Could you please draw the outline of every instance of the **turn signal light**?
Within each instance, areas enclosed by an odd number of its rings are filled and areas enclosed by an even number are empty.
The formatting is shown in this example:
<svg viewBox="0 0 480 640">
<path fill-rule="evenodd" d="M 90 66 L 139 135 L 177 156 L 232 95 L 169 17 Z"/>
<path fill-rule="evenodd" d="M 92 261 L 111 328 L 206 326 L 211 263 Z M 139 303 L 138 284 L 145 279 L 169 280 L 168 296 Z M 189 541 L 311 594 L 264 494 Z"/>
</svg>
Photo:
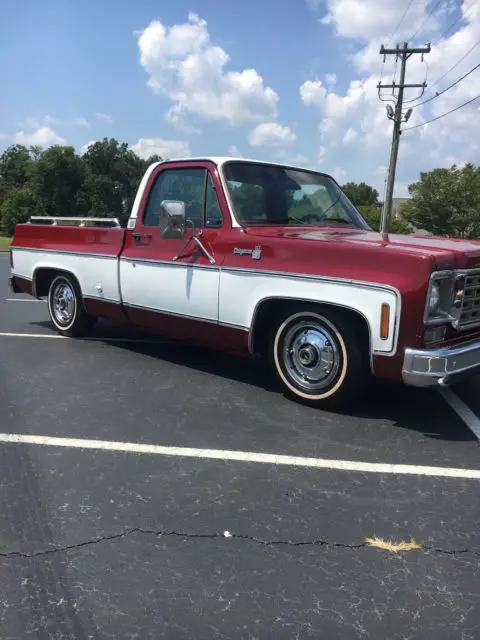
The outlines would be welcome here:
<svg viewBox="0 0 480 640">
<path fill-rule="evenodd" d="M 389 335 L 390 313 L 390 305 L 384 302 L 381 306 L 380 330 L 380 338 L 384 340 L 388 339 Z"/>
</svg>

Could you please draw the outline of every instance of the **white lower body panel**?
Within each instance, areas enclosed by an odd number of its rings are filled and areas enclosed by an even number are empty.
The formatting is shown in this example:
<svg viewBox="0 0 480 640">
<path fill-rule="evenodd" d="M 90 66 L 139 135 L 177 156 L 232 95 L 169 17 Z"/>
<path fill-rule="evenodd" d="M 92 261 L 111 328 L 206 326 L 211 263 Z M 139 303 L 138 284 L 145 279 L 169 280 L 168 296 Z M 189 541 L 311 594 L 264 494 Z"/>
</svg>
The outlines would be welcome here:
<svg viewBox="0 0 480 640">
<path fill-rule="evenodd" d="M 218 318 L 218 298 L 220 274 L 219 269 L 203 268 L 196 268 L 188 265 L 120 260 L 120 275 L 122 299 L 124 304 L 152 310 L 197 318 L 216 322 Z"/>
<path fill-rule="evenodd" d="M 114 256 L 110 257 L 42 251 L 38 251 L 16 248 L 12 248 L 13 262 L 12 274 L 27 278 L 32 279 L 36 270 L 44 268 L 63 270 L 73 274 L 79 282 L 83 296 L 108 300 L 116 302 L 120 302 L 120 295 L 118 279 L 118 258 Z"/>
<path fill-rule="evenodd" d="M 292 277 L 251 271 L 231 270 L 222 270 L 220 282 L 219 311 L 219 322 L 250 328 L 258 305 L 264 300 L 271 298 L 297 299 L 302 301 L 321 302 L 349 308 L 361 314 L 369 324 L 371 336 L 371 347 L 374 353 L 385 354 L 393 352 L 396 345 L 396 318 L 400 311 L 400 301 L 394 291 L 379 286 L 349 282 L 299 276 Z M 389 336 L 386 340 L 380 338 L 381 307 L 382 303 L 390 304 L 390 313 Z"/>
</svg>

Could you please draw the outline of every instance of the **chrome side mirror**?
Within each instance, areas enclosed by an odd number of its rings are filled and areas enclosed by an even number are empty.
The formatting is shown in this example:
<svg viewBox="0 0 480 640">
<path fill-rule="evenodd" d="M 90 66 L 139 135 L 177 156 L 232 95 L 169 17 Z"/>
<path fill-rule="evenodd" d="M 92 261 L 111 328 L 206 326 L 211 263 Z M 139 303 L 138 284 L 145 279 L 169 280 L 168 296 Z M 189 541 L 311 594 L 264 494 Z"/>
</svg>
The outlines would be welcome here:
<svg viewBox="0 0 480 640">
<path fill-rule="evenodd" d="M 163 200 L 160 205 L 159 228 L 161 236 L 166 239 L 182 239 L 185 234 L 186 215 L 184 202 L 175 200 Z"/>
</svg>

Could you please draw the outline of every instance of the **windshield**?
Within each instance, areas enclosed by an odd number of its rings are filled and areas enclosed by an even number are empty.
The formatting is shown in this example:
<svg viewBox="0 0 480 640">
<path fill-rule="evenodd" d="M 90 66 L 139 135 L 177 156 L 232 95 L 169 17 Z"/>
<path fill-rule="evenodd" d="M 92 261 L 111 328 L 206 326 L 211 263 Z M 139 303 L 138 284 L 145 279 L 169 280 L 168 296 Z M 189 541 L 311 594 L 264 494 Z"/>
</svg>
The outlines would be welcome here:
<svg viewBox="0 0 480 640">
<path fill-rule="evenodd" d="M 333 179 L 320 173 L 265 164 L 233 161 L 225 164 L 223 170 L 236 217 L 239 223 L 246 225 L 299 225 L 348 227 L 360 229 L 371 229 L 364 219 Z"/>
</svg>

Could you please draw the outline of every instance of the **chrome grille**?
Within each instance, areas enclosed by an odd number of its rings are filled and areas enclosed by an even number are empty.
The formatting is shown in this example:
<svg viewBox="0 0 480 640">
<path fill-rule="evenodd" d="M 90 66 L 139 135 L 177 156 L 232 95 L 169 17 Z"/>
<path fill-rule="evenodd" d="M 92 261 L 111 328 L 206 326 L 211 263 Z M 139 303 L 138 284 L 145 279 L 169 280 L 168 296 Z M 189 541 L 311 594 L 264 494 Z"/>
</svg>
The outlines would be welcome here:
<svg viewBox="0 0 480 640">
<path fill-rule="evenodd" d="M 476 271 L 473 273 L 469 273 L 465 274 L 463 303 L 461 308 L 459 320 L 459 325 L 463 327 L 469 325 L 480 324 L 480 271 Z"/>
</svg>

